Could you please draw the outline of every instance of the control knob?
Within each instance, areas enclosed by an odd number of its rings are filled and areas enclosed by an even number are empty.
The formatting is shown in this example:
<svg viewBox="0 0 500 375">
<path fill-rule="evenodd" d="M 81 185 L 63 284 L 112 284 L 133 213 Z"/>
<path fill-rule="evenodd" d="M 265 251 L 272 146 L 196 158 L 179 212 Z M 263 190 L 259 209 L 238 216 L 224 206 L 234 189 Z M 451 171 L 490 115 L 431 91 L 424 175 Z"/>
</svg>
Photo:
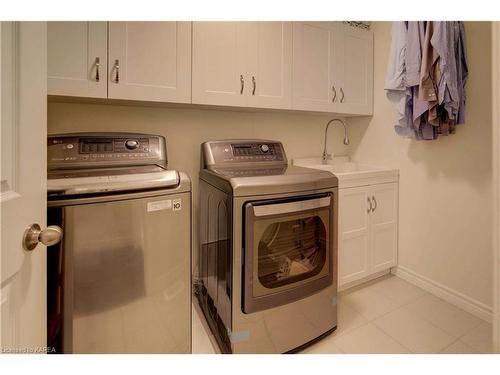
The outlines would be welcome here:
<svg viewBox="0 0 500 375">
<path fill-rule="evenodd" d="M 127 140 L 125 143 L 125 147 L 130 150 L 134 150 L 135 149 L 139 146 L 139 142 L 136 140 Z"/>
<path fill-rule="evenodd" d="M 267 153 L 269 150 L 269 146 L 266 144 L 262 144 L 261 146 L 260 144 L 260 149 L 263 153 Z"/>
</svg>

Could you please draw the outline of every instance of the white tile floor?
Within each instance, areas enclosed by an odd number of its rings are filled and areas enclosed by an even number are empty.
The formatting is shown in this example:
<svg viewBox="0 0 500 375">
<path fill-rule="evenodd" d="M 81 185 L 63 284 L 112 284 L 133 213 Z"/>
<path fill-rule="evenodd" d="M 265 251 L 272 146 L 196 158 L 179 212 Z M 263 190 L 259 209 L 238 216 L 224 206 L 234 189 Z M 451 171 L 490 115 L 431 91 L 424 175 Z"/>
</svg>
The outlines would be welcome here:
<svg viewBox="0 0 500 375">
<path fill-rule="evenodd" d="M 342 293 L 339 297 L 338 314 L 338 330 L 303 351 L 308 354 L 318 354 L 357 353 L 361 354 L 376 353 L 422 353 L 471 354 L 492 352 L 492 328 L 490 324 L 454 306 L 395 276 L 389 275 Z M 218 353 L 217 345 L 198 306 L 193 310 L 193 354 Z"/>
</svg>

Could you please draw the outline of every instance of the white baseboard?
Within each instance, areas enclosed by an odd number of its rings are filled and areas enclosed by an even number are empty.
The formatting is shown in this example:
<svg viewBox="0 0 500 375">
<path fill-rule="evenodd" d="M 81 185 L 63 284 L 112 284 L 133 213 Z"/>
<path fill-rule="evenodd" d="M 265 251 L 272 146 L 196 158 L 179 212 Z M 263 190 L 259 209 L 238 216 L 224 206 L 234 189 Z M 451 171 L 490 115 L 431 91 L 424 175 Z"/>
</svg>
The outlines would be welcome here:
<svg viewBox="0 0 500 375">
<path fill-rule="evenodd" d="M 479 318 L 491 323 L 493 319 L 493 312 L 491 307 L 439 283 L 402 266 L 398 266 L 391 269 L 391 273 L 415 285 L 440 298 L 470 313 Z"/>
<path fill-rule="evenodd" d="M 391 269 L 387 269 L 387 270 L 380 271 L 368 276 L 358 280 L 343 284 L 339 285 L 337 290 L 340 292 L 344 291 L 351 288 L 365 283 L 372 280 L 379 278 L 383 276 L 391 273 Z"/>
</svg>

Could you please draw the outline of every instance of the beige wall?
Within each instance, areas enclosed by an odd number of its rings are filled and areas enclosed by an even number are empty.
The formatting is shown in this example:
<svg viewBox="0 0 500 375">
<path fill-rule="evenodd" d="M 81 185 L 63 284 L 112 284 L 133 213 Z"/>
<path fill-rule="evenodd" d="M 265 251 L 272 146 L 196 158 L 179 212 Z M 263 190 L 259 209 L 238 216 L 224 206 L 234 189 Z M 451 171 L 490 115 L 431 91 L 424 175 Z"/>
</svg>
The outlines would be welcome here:
<svg viewBox="0 0 500 375">
<path fill-rule="evenodd" d="M 399 263 L 405 267 L 489 306 L 492 306 L 491 203 L 491 156 L 490 39 L 490 24 L 467 23 L 470 70 L 467 123 L 459 128 L 456 135 L 429 142 L 418 142 L 401 139 L 394 134 L 393 127 L 395 112 L 385 97 L 383 85 L 390 41 L 390 23 L 372 23 L 375 34 L 375 97 L 373 118 L 350 119 L 351 144 L 348 148 L 342 144 L 343 135 L 339 126 L 330 130 L 329 148 L 337 154 L 353 153 L 354 159 L 400 168 L 400 210 Z M 199 152 L 201 142 L 211 139 L 255 137 L 277 139 L 283 142 L 289 158 L 321 154 L 324 125 L 331 116 L 278 112 L 252 112 L 87 104 L 49 103 L 48 114 L 49 132 L 103 131 L 125 131 L 155 133 L 166 135 L 170 167 L 186 171 L 193 179 L 193 197 L 197 197 L 197 178 L 200 157 Z"/>
<path fill-rule="evenodd" d="M 48 133 L 87 131 L 111 131 L 140 132 L 165 135 L 167 141 L 169 168 L 186 171 L 191 177 L 193 184 L 194 228 L 197 228 L 198 222 L 197 218 L 198 174 L 200 163 L 200 146 L 203 141 L 214 139 L 241 138 L 263 138 L 281 140 L 289 158 L 320 155 L 323 148 L 324 127 L 331 116 L 277 112 L 251 112 L 148 107 L 65 103 L 48 103 Z M 329 149 L 344 155 L 348 149 L 342 144 L 343 131 L 339 126 L 329 129 Z M 193 237 L 195 256 L 197 247 L 197 229 Z"/>
<path fill-rule="evenodd" d="M 492 149 L 491 144 L 492 130 L 491 107 L 491 23 L 466 22 L 467 43 L 470 73 L 467 88 L 467 103 L 466 124 L 459 126 L 455 135 L 440 138 L 435 141 L 415 141 L 399 138 L 393 131 L 395 111 L 384 95 L 383 87 L 390 42 L 390 23 L 373 23 L 375 35 L 375 74 L 374 116 L 370 119 L 354 119 L 350 121 L 352 140 L 351 151 L 354 159 L 400 168 L 399 264 L 408 269 L 491 307 L 492 303 Z"/>
</svg>

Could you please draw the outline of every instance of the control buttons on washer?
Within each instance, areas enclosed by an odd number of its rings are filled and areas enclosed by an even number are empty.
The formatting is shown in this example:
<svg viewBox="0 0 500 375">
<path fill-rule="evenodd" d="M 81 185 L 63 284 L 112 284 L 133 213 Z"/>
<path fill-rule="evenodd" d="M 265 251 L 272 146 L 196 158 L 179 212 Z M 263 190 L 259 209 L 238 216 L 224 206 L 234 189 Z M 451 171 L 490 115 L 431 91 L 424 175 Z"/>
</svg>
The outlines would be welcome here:
<svg viewBox="0 0 500 375">
<path fill-rule="evenodd" d="M 262 144 L 261 146 L 260 144 L 260 149 L 263 153 L 267 153 L 269 150 L 269 146 L 266 144 Z"/>
<path fill-rule="evenodd" d="M 139 142 L 136 140 L 127 140 L 125 143 L 125 147 L 130 150 L 134 150 L 135 149 L 139 146 Z"/>
</svg>

